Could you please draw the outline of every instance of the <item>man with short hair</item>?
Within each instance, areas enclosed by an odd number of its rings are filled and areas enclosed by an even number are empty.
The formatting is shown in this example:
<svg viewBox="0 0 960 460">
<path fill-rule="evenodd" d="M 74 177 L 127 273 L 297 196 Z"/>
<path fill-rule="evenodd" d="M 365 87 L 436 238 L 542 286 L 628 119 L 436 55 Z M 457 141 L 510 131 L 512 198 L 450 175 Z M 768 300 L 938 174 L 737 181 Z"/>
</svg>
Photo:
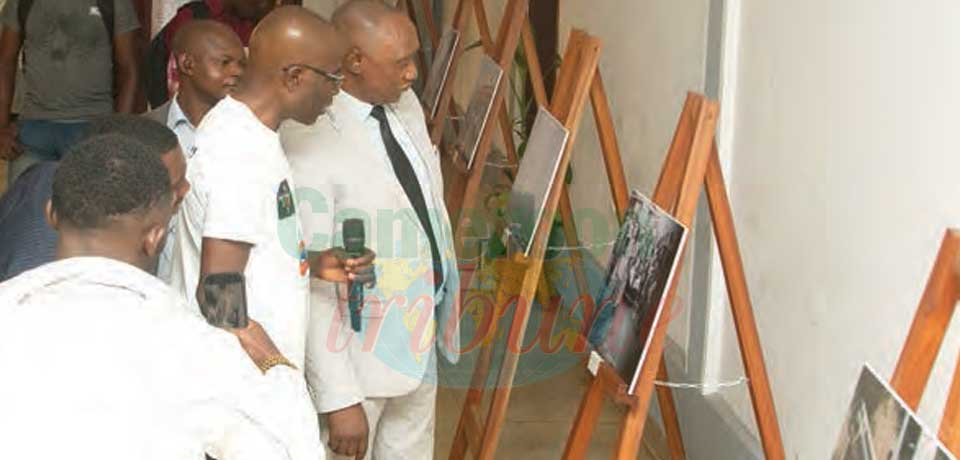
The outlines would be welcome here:
<svg viewBox="0 0 960 460">
<path fill-rule="evenodd" d="M 165 125 L 176 133 L 187 159 L 191 158 L 195 150 L 194 140 L 196 128 L 209 110 L 227 95 L 235 90 L 243 73 L 246 58 L 242 43 L 234 31 L 222 23 L 210 20 L 196 20 L 185 25 L 177 34 L 173 42 L 172 52 L 177 64 L 177 72 L 180 83 L 178 93 L 167 102 L 148 113 L 148 117 Z"/>
<path fill-rule="evenodd" d="M 179 75 L 174 68 L 180 63 L 170 57 L 175 56 L 176 38 L 182 28 L 196 20 L 212 20 L 223 24 L 233 30 L 240 40 L 243 47 L 248 46 L 254 29 L 258 22 L 275 7 L 275 0 L 193 0 L 179 7 L 176 13 L 156 35 L 148 61 L 150 70 L 147 76 L 147 94 L 151 105 L 156 106 L 164 102 L 179 90 Z"/>
<path fill-rule="evenodd" d="M 208 326 L 202 318 L 179 305 L 166 286 L 148 273 L 156 262 L 176 200 L 162 159 L 143 144 L 120 134 L 94 136 L 73 148 L 61 163 L 54 178 L 48 217 L 58 231 L 57 260 L 0 284 L 0 360 L 16 372 L 6 373 L 0 382 L 0 432 L 4 433 L 0 458 L 62 459 L 67 458 L 128 459 L 202 459 L 205 452 L 219 459 L 323 459 L 323 452 L 317 437 L 317 425 L 300 372 L 282 364 L 284 358 L 255 321 L 245 329 L 221 330 Z"/>
<path fill-rule="evenodd" d="M 85 123 L 94 118 L 115 112 L 128 113 L 134 111 L 135 97 L 139 82 L 136 33 L 140 26 L 131 0 L 7 0 L 0 13 L 0 160 L 11 161 L 8 175 L 10 184 L 29 165 L 37 161 L 58 161 L 69 148 L 82 137 Z M 21 50 L 23 54 L 23 82 L 25 89 L 22 106 L 17 123 L 13 123 L 11 113 L 16 69 Z"/>
<path fill-rule="evenodd" d="M 261 21 L 251 39 L 248 64 L 240 86 L 211 109 L 197 129 L 195 157 L 191 158 L 187 176 L 192 186 L 179 215 L 171 283 L 175 290 L 198 310 L 198 288 L 209 273 L 240 272 L 246 274 L 249 315 L 261 323 L 284 354 L 300 369 L 304 368 L 307 321 L 310 316 L 308 283 L 311 275 L 329 280 L 365 282 L 372 281 L 372 253 L 348 260 L 341 251 L 329 250 L 309 258 L 303 242 L 294 181 L 276 130 L 282 121 L 292 119 L 311 124 L 323 111 L 339 88 L 337 74 L 346 46 L 332 25 L 302 7 L 289 6 L 276 9 Z"/>
<path fill-rule="evenodd" d="M 57 235 L 47 222 L 44 209 L 52 193 L 51 186 L 57 162 L 41 162 L 32 166 L 18 178 L 0 199 L 0 283 L 23 272 L 54 260 Z M 145 145 L 149 152 L 160 158 L 167 168 L 170 183 L 178 205 L 190 187 L 185 178 L 186 164 L 175 135 L 163 125 L 141 117 L 125 114 L 115 114 L 93 120 L 86 130 L 85 136 L 113 133 L 129 137 Z"/>
<path fill-rule="evenodd" d="M 315 189 L 332 184 L 334 207 L 368 217 L 367 240 L 378 256 L 378 279 L 393 281 L 366 293 L 361 332 L 353 332 L 330 288 L 316 282 L 311 295 L 317 317 L 311 318 L 309 361 L 316 363 L 317 375 L 306 369 L 318 411 L 325 414 L 330 449 L 336 454 L 363 457 L 368 450 L 373 459 L 432 459 L 436 389 L 436 349 L 450 362 L 457 362 L 459 343 L 459 280 L 449 219 L 445 210 L 439 160 L 427 130 L 423 110 L 411 88 L 418 75 L 414 59 L 419 46 L 415 27 L 407 15 L 376 0 L 356 0 L 345 3 L 334 13 L 333 22 L 352 44 L 343 65 L 345 81 L 327 114 L 311 126 L 288 126 L 282 136 L 298 184 Z"/>
</svg>

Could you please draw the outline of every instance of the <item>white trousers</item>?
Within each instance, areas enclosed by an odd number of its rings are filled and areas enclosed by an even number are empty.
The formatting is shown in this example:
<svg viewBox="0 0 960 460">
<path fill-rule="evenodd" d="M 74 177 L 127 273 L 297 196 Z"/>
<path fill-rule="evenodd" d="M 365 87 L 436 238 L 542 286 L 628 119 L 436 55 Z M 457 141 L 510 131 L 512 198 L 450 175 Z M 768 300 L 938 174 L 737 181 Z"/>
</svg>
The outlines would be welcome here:
<svg viewBox="0 0 960 460">
<path fill-rule="evenodd" d="M 370 429 L 367 453 L 364 460 L 429 460 L 433 459 L 435 421 L 435 412 L 437 391 L 435 381 L 425 381 L 411 393 L 393 398 L 369 398 L 362 403 Z M 353 460 L 353 457 L 336 455 L 326 446 L 326 455 L 328 460 Z M 321 417 L 321 428 L 325 446 L 328 435 L 324 417 Z"/>
</svg>

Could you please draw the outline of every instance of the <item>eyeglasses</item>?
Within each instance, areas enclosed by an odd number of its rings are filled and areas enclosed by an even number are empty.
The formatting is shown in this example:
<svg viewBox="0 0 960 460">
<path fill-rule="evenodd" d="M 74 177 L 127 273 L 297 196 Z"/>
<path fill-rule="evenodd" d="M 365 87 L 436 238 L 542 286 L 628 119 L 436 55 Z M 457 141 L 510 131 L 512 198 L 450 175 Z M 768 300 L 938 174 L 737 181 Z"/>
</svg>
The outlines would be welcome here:
<svg viewBox="0 0 960 460">
<path fill-rule="evenodd" d="M 287 72 L 294 67 L 300 67 L 305 68 L 314 72 L 326 78 L 333 83 L 339 86 L 345 78 L 343 74 L 339 72 L 334 73 L 328 72 L 322 69 L 317 68 L 307 64 L 291 64 L 283 68 L 283 72 Z"/>
</svg>

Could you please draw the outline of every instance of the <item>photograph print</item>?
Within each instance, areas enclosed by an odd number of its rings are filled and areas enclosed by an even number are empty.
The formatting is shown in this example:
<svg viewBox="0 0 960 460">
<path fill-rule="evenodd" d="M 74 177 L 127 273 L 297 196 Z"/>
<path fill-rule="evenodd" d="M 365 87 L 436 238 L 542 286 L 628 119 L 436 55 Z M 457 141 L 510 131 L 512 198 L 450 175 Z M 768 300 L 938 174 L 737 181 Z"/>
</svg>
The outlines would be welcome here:
<svg viewBox="0 0 960 460">
<path fill-rule="evenodd" d="M 557 177 L 561 159 L 569 137 L 569 130 L 544 107 L 539 107 L 535 121 L 508 200 L 507 211 L 510 239 L 509 245 L 529 256 L 537 226 L 545 212 L 547 198 Z"/>
<path fill-rule="evenodd" d="M 869 365 L 864 365 L 837 444 L 832 456 L 832 460 L 946 460 L 954 458 L 938 440 L 933 432 L 927 428 L 903 402 L 892 389 Z"/>
<path fill-rule="evenodd" d="M 439 99 L 448 78 L 449 71 L 451 67 L 453 56 L 460 39 L 460 33 L 456 30 L 451 29 L 444 33 L 440 40 L 439 46 L 432 62 L 426 82 L 424 87 L 422 100 L 425 106 L 428 120 L 435 117 L 439 103 Z"/>
<path fill-rule="evenodd" d="M 492 108 L 493 102 L 503 76 L 503 70 L 495 61 L 485 54 L 482 59 L 477 79 L 455 146 L 460 155 L 464 160 L 468 169 L 472 168 L 473 162 L 476 155 L 482 133 Z"/>
<path fill-rule="evenodd" d="M 598 312 L 589 334 L 589 343 L 604 360 L 614 367 L 628 387 L 629 393 L 634 393 L 642 363 L 647 353 L 654 328 L 660 319 L 670 284 L 676 275 L 688 231 L 685 227 L 638 191 L 632 191 L 628 210 L 610 257 L 603 289 L 597 298 Z"/>
</svg>

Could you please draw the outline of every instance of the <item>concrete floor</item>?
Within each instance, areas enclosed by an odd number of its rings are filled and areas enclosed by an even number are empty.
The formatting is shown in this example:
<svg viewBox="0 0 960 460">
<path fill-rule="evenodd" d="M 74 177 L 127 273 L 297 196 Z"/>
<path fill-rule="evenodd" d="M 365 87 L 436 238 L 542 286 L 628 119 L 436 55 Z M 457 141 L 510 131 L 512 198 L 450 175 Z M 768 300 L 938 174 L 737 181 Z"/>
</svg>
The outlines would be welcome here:
<svg viewBox="0 0 960 460">
<path fill-rule="evenodd" d="M 496 457 L 501 459 L 552 460 L 560 458 L 580 402 L 589 382 L 589 375 L 584 367 L 579 367 L 544 381 L 513 389 L 507 417 Z M 435 459 L 447 459 L 449 453 L 466 390 L 456 389 L 440 389 L 438 396 Z M 600 421 L 593 435 L 589 459 L 609 459 L 616 443 L 622 415 L 619 410 L 607 402 L 600 417 Z M 668 459 L 669 455 L 659 427 L 654 426 L 656 422 L 649 419 L 638 459 L 649 460 Z"/>
</svg>

